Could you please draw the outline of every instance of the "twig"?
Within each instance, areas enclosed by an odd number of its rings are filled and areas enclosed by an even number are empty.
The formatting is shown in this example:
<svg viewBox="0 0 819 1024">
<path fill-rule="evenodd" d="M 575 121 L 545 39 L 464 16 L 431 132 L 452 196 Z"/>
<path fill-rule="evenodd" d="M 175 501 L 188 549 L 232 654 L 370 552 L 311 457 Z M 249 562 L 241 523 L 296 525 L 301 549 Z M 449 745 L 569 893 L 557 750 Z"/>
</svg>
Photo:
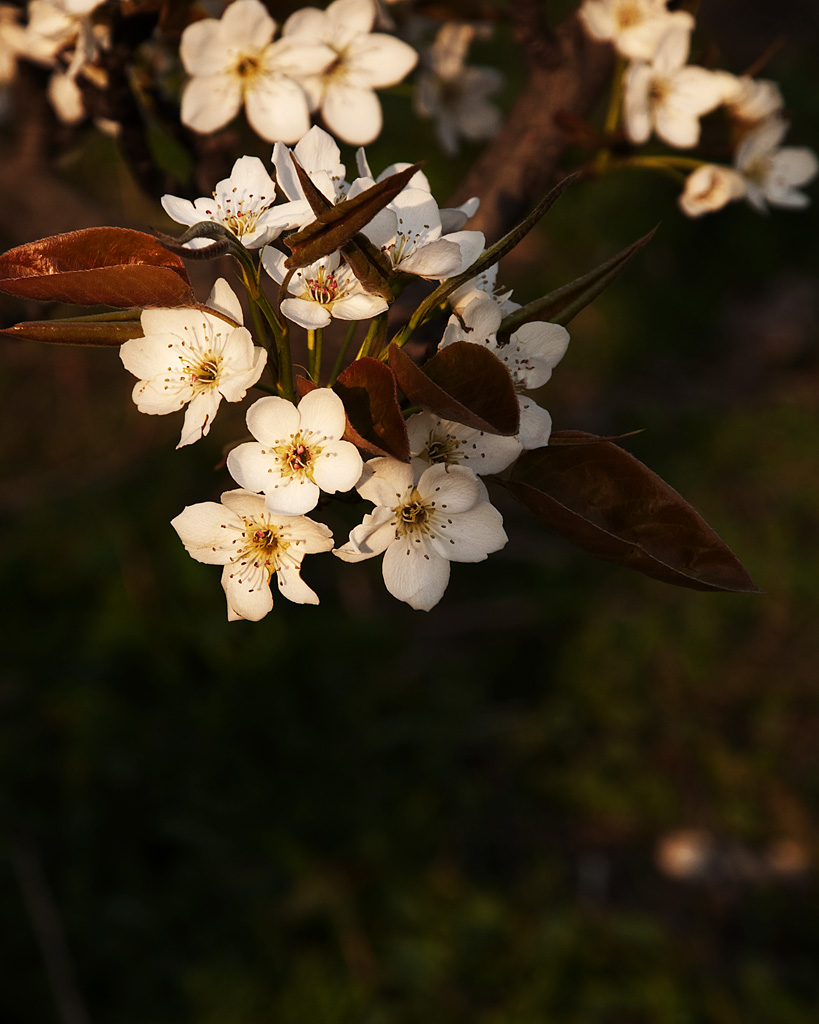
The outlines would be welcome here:
<svg viewBox="0 0 819 1024">
<path fill-rule="evenodd" d="M 38 850 L 32 841 L 18 838 L 9 843 L 11 861 L 18 880 L 26 908 L 43 957 L 52 992 L 62 1024 L 90 1024 L 90 1018 L 78 986 L 58 911 L 48 887 Z"/>
</svg>

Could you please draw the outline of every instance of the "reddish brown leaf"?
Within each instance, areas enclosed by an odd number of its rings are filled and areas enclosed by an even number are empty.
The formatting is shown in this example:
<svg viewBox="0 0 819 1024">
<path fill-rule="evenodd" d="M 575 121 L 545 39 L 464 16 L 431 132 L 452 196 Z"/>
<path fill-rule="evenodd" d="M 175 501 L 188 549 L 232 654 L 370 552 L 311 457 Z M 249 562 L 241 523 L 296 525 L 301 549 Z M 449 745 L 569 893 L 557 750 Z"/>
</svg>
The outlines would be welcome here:
<svg viewBox="0 0 819 1024">
<path fill-rule="evenodd" d="M 347 414 L 349 427 L 345 437 L 362 450 L 374 455 L 387 455 L 405 462 L 410 461 L 410 450 L 405 422 L 398 403 L 396 379 L 390 369 L 382 362 L 374 358 L 364 357 L 350 364 L 339 376 L 333 388 L 342 400 Z"/>
<path fill-rule="evenodd" d="M 290 234 L 284 240 L 293 254 L 284 262 L 287 269 L 298 269 L 309 265 L 317 260 L 334 252 L 352 240 L 355 234 L 359 231 L 402 190 L 421 165 L 414 165 L 388 177 L 353 198 L 318 211 L 324 204 L 314 196 L 314 190 L 306 193 L 312 207 L 317 214 L 316 219 L 299 231 Z M 303 185 L 305 176 L 302 171 L 300 177 Z M 297 171 L 301 170 L 296 162 Z"/>
<path fill-rule="evenodd" d="M 196 304 L 183 262 L 180 257 L 171 253 L 150 235 L 128 229 L 109 227 L 97 227 L 53 236 L 23 245 L 0 255 L 0 290 L 22 297 L 84 305 L 106 305 L 119 308 L 192 306 Z"/>
<path fill-rule="evenodd" d="M 23 322 L 1 330 L 0 335 L 11 338 L 55 344 L 106 347 L 117 347 L 126 341 L 144 335 L 137 310 L 136 315 L 126 316 L 122 314 L 110 319 L 94 318 L 79 318 L 67 320 L 39 321 Z"/>
<path fill-rule="evenodd" d="M 340 246 L 341 255 L 348 264 L 356 277 L 368 293 L 379 295 L 391 304 L 394 298 L 389 282 L 394 273 L 390 261 L 384 253 L 359 231 L 348 241 Z M 291 154 L 297 175 L 306 197 L 316 217 L 334 209 L 334 205 L 315 185 L 312 180 L 299 164 L 295 157 Z M 292 256 L 286 262 L 286 266 L 291 267 Z M 385 206 L 389 200 L 382 197 L 382 201 Z M 292 234 L 286 241 L 289 246 Z"/>
<path fill-rule="evenodd" d="M 343 437 L 364 452 L 379 456 L 391 456 L 407 463 L 410 458 L 409 442 L 403 417 L 398 404 L 396 382 L 389 368 L 379 361 L 365 356 L 351 364 L 339 376 L 333 389 L 343 401 L 347 418 L 347 424 Z M 303 397 L 318 386 L 305 377 L 297 376 L 295 383 L 299 396 Z"/>
<path fill-rule="evenodd" d="M 626 451 L 613 443 L 585 435 L 591 443 L 577 444 L 582 432 L 573 432 L 575 443 L 527 451 L 517 461 L 505 486 L 541 521 L 572 542 L 600 558 L 636 569 L 651 577 L 680 586 L 709 591 L 760 592 L 736 556 L 701 517 L 673 488 Z"/>
<path fill-rule="evenodd" d="M 519 428 L 519 405 L 510 374 L 504 364 L 486 348 L 469 342 L 457 342 L 442 349 L 420 368 L 395 344 L 389 348 L 389 362 L 400 387 L 409 399 L 440 416 L 492 434 L 515 435 Z"/>
</svg>

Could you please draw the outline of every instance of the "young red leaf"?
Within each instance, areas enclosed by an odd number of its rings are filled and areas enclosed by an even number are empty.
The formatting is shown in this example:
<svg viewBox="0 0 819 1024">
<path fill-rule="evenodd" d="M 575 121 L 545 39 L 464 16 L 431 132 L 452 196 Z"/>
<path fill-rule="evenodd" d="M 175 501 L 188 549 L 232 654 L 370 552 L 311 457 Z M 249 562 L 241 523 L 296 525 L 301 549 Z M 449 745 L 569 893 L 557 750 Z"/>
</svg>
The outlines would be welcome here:
<svg viewBox="0 0 819 1024">
<path fill-rule="evenodd" d="M 343 438 L 354 443 L 360 449 L 374 455 L 387 455 L 405 462 L 410 461 L 410 449 L 405 422 L 398 403 L 396 380 L 391 370 L 382 362 L 374 358 L 364 357 L 350 364 L 339 376 L 332 388 L 343 401 L 348 419 L 348 429 Z"/>
<path fill-rule="evenodd" d="M 389 362 L 400 387 L 409 399 L 440 416 L 492 434 L 513 435 L 519 431 L 519 405 L 510 374 L 504 364 L 486 348 L 469 342 L 457 342 L 439 351 L 420 369 L 403 350 L 393 344 L 389 351 Z"/>
<path fill-rule="evenodd" d="M 352 240 L 355 234 L 365 227 L 405 186 L 421 166 L 416 164 L 390 176 L 351 199 L 325 208 L 317 213 L 317 207 L 324 205 L 309 192 L 308 199 L 317 215 L 315 220 L 299 231 L 290 234 L 284 240 L 293 254 L 284 262 L 287 269 L 298 269 L 309 265 L 317 260 L 334 252 Z"/>
<path fill-rule="evenodd" d="M 56 235 L 23 245 L 0 255 L 0 289 L 21 297 L 83 305 L 106 305 L 119 308 L 192 306 L 196 304 L 183 261 L 165 248 L 153 236 L 133 230 L 113 227 L 97 227 Z"/>
<path fill-rule="evenodd" d="M 384 253 L 359 231 L 355 233 L 351 239 L 339 247 L 342 256 L 366 291 L 380 296 L 391 304 L 394 298 L 389 282 L 394 273 L 391 263 Z M 316 186 L 291 153 L 295 169 L 306 198 L 317 218 L 335 209 L 334 205 Z M 379 201 L 386 205 L 393 196 L 390 188 L 387 199 L 383 197 Z M 286 260 L 286 266 L 291 269 L 294 256 Z M 292 234 L 286 241 L 289 246 Z"/>
<path fill-rule="evenodd" d="M 513 468 L 510 480 L 501 482 L 541 521 L 572 542 L 600 558 L 630 567 L 664 582 L 700 590 L 759 593 L 758 589 L 736 556 L 703 519 L 672 487 L 626 451 L 613 443 L 585 435 L 590 443 L 580 444 L 581 432 L 571 432 L 573 443 L 524 452 Z"/>
</svg>

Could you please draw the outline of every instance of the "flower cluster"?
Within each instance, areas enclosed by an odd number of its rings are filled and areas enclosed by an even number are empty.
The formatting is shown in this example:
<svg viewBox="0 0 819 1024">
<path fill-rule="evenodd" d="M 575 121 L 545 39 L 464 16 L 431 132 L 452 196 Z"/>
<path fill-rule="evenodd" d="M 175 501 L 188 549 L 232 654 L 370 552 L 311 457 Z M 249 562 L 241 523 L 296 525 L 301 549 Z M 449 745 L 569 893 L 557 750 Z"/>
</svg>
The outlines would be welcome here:
<svg viewBox="0 0 819 1024">
<path fill-rule="evenodd" d="M 810 200 L 800 189 L 816 177 L 819 167 L 815 153 L 803 147 L 782 147 L 788 124 L 784 116 L 782 94 L 774 82 L 714 70 L 688 63 L 694 18 L 687 10 L 668 11 L 667 0 L 584 0 L 578 13 L 590 36 L 610 42 L 627 65 L 615 93 L 608 128 L 615 124 L 620 90 L 622 94 L 622 116 L 626 135 L 633 144 L 645 144 L 653 134 L 671 147 L 690 150 L 700 142 L 700 118 L 721 107 L 728 114 L 734 157 L 732 168 L 703 159 L 667 156 L 633 157 L 631 164 L 689 171 L 678 205 L 691 218 L 720 209 L 731 201 L 744 197 L 757 209 L 764 212 L 768 206 L 803 208 Z"/>
<path fill-rule="evenodd" d="M 348 563 L 383 554 L 383 576 L 388 592 L 416 608 L 429 609 L 441 599 L 448 581 L 450 561 L 480 561 L 506 544 L 501 518 L 480 478 L 504 472 L 524 450 L 548 445 L 552 419 L 525 392 L 544 384 L 566 349 L 569 334 L 563 326 L 535 321 L 519 327 L 504 344 L 499 338 L 504 313 L 521 308 L 495 289 L 496 263 L 473 279 L 464 274 L 484 252 L 483 234 L 462 228 L 476 201 L 459 210 L 439 210 L 424 175 L 405 164 L 389 168 L 375 181 L 363 150 L 357 156 L 359 176 L 348 184 L 337 142 L 323 130 L 313 126 L 291 151 L 278 142 L 272 156 L 280 191 L 259 158 L 244 156 L 236 162 L 231 177 L 218 184 L 212 197 L 189 202 L 166 194 L 162 205 L 180 224 L 204 226 L 209 233 L 182 243 L 180 248 L 213 246 L 214 238 L 229 237 L 244 259 L 259 250 L 259 265 L 280 288 L 272 331 L 286 333 L 288 321 L 316 335 L 334 319 L 383 321 L 394 292 L 416 277 L 435 282 L 462 277 L 450 298 L 451 315 L 441 335 L 440 352 L 460 342 L 488 351 L 519 406 L 518 429 L 502 433 L 441 416 L 430 408 L 404 413 L 405 459 L 382 454 L 363 462 L 361 450 L 347 439 L 349 424 L 342 398 L 328 387 L 313 387 L 297 403 L 287 380 L 273 378 L 281 394 L 258 398 L 246 414 L 252 439 L 230 450 L 226 467 L 241 489 L 225 493 L 222 506 L 209 502 L 190 506 L 172 523 L 194 558 L 222 565 L 229 618 L 261 618 L 272 606 L 269 584 L 276 575 L 280 593 L 299 603 L 319 601 L 299 577 L 302 556 L 332 548 L 330 528 L 306 518 L 326 495 L 352 490 L 376 506 L 334 553 Z M 141 412 L 161 415 L 186 408 L 180 448 L 206 435 L 222 399 L 236 403 L 263 375 L 268 357 L 244 326 L 240 302 L 225 280 L 220 280 L 201 309 L 146 309 L 141 316 L 143 335 L 121 345 L 122 364 L 139 378 L 133 398 Z M 393 283 L 390 292 L 373 293 L 338 248 L 296 268 L 277 242 L 285 231 L 296 237 L 316 221 L 304 187 L 342 215 L 403 172 L 406 182 L 385 197 L 362 230 Z M 320 383 L 321 367 L 317 357 L 309 365 L 313 382 Z"/>
<path fill-rule="evenodd" d="M 387 34 L 372 32 L 376 14 L 375 0 L 336 0 L 324 11 L 309 6 L 293 13 L 283 24 L 279 38 L 274 39 L 279 27 L 260 0 L 233 0 L 220 19 L 208 18 L 189 24 L 181 38 L 181 59 L 190 78 L 182 93 L 181 121 L 198 132 L 209 133 L 229 123 L 244 106 L 248 121 L 257 134 L 269 141 L 295 142 L 307 132 L 312 112 L 319 112 L 327 126 L 344 141 L 354 144 L 370 143 L 380 132 L 382 121 L 381 108 L 374 90 L 398 83 L 410 72 L 417 61 L 416 51 L 407 44 Z"/>
<path fill-rule="evenodd" d="M 122 228 L 90 228 L 32 242 L 0 255 L 0 289 L 27 298 L 115 308 L 111 311 L 2 329 L 4 334 L 41 341 L 118 346 L 122 364 L 136 379 L 132 400 L 145 415 L 184 414 L 178 449 L 207 437 L 223 401 L 236 404 L 257 388 L 246 414 L 248 435 L 231 443 L 224 464 L 234 484 L 220 500 L 189 504 L 171 523 L 188 551 L 198 561 L 220 565 L 229 619 L 261 620 L 273 607 L 273 583 L 290 602 L 316 605 L 319 596 L 300 576 L 305 555 L 332 552 L 340 562 L 354 563 L 379 557 L 386 591 L 415 609 L 430 610 L 444 597 L 452 562 L 480 562 L 506 545 L 507 535 L 489 489 L 500 486 L 545 525 L 592 553 L 678 585 L 704 589 L 754 591 L 755 586 L 731 551 L 677 493 L 612 440 L 576 431 L 555 431 L 540 394 L 570 342 L 565 323 L 605 288 L 651 237 L 647 235 L 583 276 L 521 306 L 498 283 L 498 262 L 529 232 L 568 186 L 566 178 L 493 245 L 468 225 L 479 200 L 441 208 L 419 164 L 395 163 L 375 174 L 362 147 L 350 177 L 334 135 L 311 122 L 315 114 L 345 142 L 366 144 L 381 131 L 381 106 L 374 90 L 401 81 L 416 63 L 416 49 L 378 28 L 392 25 L 373 0 L 333 0 L 325 10 L 303 7 L 279 26 L 262 0 L 231 0 L 181 31 L 181 121 L 196 133 L 216 132 L 244 109 L 250 128 L 274 144 L 269 158 L 241 155 L 208 197 L 161 196 L 162 208 L 185 231 L 157 237 Z M 780 147 L 785 128 L 777 87 L 686 64 L 694 18 L 657 0 L 585 0 L 580 14 L 592 35 L 613 42 L 628 63 L 607 122 L 613 139 L 621 116 L 630 142 L 641 145 L 654 133 L 674 148 L 695 146 L 703 114 L 721 105 L 733 116 L 738 146 L 734 170 L 678 157 L 667 167 L 694 166 L 681 205 L 692 216 L 744 194 L 755 206 L 804 204 L 799 188 L 817 171 L 813 153 Z M 99 58 L 125 8 L 92 0 L 30 0 L 26 25 L 0 5 L 0 81 L 21 54 L 54 68 L 56 81 L 106 85 Z M 440 141 L 452 153 L 460 138 L 482 139 L 499 125 L 488 98 L 499 84 L 496 74 L 463 63 L 476 28 L 451 20 L 441 27 L 421 79 L 420 112 L 437 118 Z M 242 297 L 220 276 L 203 304 L 195 297 L 183 260 L 233 259 Z M 362 520 L 338 540 L 327 522 L 342 506 L 359 506 Z"/>
<path fill-rule="evenodd" d="M 67 124 L 77 122 L 85 116 L 85 108 L 78 80 L 83 78 L 104 89 L 108 77 L 98 63 L 99 54 L 110 45 L 110 33 L 104 21 L 96 19 L 95 13 L 105 0 L 29 0 L 27 11 L 27 22 L 23 27 L 5 11 L 0 16 L 0 81 L 11 78 L 17 57 L 21 57 L 53 69 L 48 86 L 48 96 L 58 117 Z"/>
<path fill-rule="evenodd" d="M 501 111 L 490 99 L 502 86 L 502 75 L 496 68 L 471 66 L 466 64 L 467 51 L 479 30 L 473 25 L 465 22 L 447 21 L 439 30 L 432 45 L 424 55 L 423 65 L 418 77 L 414 101 L 415 112 L 421 117 L 434 120 L 436 136 L 443 150 L 450 155 L 457 155 L 461 138 L 471 141 L 479 141 L 491 138 L 499 129 L 501 122 Z"/>
</svg>

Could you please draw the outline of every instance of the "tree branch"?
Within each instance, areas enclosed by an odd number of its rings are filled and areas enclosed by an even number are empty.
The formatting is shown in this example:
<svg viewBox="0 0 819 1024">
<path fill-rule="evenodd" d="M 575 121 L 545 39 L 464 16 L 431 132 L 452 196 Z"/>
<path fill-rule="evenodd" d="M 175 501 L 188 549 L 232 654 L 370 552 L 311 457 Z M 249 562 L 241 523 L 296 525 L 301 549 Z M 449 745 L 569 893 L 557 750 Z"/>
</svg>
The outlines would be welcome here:
<svg viewBox="0 0 819 1024">
<path fill-rule="evenodd" d="M 548 39 L 542 38 L 551 58 L 540 63 L 532 63 L 529 79 L 500 131 L 474 165 L 447 205 L 456 205 L 475 195 L 481 198 L 481 206 L 470 222 L 470 228 L 484 231 L 490 244 L 516 224 L 554 182 L 557 169 L 569 143 L 569 137 L 559 125 L 559 114 L 586 116 L 601 95 L 610 77 L 613 66 L 612 48 L 588 38 L 575 14 L 559 25 Z"/>
</svg>

